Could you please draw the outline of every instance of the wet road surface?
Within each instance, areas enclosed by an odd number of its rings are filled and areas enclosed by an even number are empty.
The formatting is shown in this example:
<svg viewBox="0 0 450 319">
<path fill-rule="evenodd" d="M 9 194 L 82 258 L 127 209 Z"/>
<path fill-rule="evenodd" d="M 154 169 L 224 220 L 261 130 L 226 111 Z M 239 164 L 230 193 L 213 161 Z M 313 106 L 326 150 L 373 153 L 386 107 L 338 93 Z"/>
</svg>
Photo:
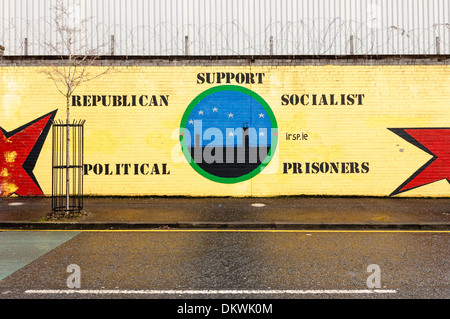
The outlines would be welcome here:
<svg viewBox="0 0 450 319">
<path fill-rule="evenodd" d="M 232 231 L 216 230 L 200 231 L 149 230 L 137 231 L 0 231 L 0 299 L 41 298 L 252 298 L 294 299 L 303 298 L 431 298 L 448 299 L 450 295 L 450 237 L 448 231 L 427 232 L 423 231 L 360 231 L 254 231 L 250 230 Z M 68 288 L 68 277 L 75 273 L 66 271 L 69 265 L 77 265 L 79 269 L 80 288 Z M 366 281 L 373 273 L 367 271 L 369 265 L 378 265 L 380 286 L 369 289 Z"/>
</svg>

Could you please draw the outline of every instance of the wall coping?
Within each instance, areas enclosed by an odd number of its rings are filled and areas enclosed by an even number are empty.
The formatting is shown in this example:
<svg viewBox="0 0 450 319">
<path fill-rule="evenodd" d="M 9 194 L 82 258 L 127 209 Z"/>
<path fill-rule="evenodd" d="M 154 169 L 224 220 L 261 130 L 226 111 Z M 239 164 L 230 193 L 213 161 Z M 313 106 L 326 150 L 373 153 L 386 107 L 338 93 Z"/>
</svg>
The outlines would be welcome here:
<svg viewBox="0 0 450 319">
<path fill-rule="evenodd" d="M 200 56 L 116 56 L 105 55 L 91 58 L 96 58 L 95 65 L 130 66 L 228 66 L 272 65 L 281 66 L 308 65 L 416 65 L 450 65 L 450 55 L 307 55 L 293 56 L 289 55 L 281 56 Z M 22 56 L 0 56 L 0 66 L 35 66 L 58 65 L 64 65 L 67 57 L 56 56 L 52 55 L 30 56 Z"/>
</svg>

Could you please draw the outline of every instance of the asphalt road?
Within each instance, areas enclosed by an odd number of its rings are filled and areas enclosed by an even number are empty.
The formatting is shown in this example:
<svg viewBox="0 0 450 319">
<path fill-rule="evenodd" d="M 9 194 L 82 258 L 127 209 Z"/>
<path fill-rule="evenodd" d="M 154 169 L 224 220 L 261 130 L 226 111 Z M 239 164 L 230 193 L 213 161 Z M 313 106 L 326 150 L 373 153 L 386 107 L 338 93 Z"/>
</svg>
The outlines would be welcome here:
<svg viewBox="0 0 450 319">
<path fill-rule="evenodd" d="M 446 299 L 450 298 L 450 239 L 449 232 L 403 231 L 392 232 L 380 231 L 253 231 L 249 230 L 233 231 L 214 230 L 202 231 L 147 230 L 143 231 L 0 231 L 0 299 L 42 298 L 51 299 L 153 298 L 200 299 L 230 298 L 235 299 L 401 299 L 429 298 Z M 80 283 L 80 288 L 68 287 Z M 368 287 L 368 283 L 378 287 Z"/>
</svg>

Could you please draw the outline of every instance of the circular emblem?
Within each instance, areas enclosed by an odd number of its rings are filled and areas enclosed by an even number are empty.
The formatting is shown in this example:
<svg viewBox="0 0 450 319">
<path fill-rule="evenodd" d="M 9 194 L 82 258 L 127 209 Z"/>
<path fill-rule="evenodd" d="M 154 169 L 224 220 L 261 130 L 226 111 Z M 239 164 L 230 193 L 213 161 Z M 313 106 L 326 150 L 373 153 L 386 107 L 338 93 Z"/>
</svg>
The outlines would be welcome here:
<svg viewBox="0 0 450 319">
<path fill-rule="evenodd" d="M 211 88 L 198 95 L 189 105 L 182 118 L 180 126 L 180 143 L 184 155 L 194 170 L 206 178 L 216 182 L 225 183 L 235 183 L 247 180 L 257 175 L 267 166 L 276 150 L 278 135 L 278 129 L 276 119 L 269 105 L 256 93 L 244 87 L 231 85 L 224 85 Z"/>
</svg>

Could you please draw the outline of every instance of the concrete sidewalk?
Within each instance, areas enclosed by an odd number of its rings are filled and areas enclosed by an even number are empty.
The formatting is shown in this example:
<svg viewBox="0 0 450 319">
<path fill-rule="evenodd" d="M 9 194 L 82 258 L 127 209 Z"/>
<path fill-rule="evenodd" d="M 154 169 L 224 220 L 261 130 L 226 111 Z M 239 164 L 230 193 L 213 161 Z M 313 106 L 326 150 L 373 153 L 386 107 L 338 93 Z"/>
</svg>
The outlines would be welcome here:
<svg viewBox="0 0 450 319">
<path fill-rule="evenodd" d="M 126 229 L 200 229 L 217 228 L 240 229 L 405 229 L 450 230 L 450 199 L 383 198 L 323 197 L 244 198 L 195 198 L 173 197 L 132 197 L 124 198 L 88 197 L 84 199 L 84 213 L 80 218 L 54 221 L 47 221 L 46 217 L 51 211 L 51 198 L 39 198 L 12 197 L 0 199 L 0 229 Z"/>
</svg>

